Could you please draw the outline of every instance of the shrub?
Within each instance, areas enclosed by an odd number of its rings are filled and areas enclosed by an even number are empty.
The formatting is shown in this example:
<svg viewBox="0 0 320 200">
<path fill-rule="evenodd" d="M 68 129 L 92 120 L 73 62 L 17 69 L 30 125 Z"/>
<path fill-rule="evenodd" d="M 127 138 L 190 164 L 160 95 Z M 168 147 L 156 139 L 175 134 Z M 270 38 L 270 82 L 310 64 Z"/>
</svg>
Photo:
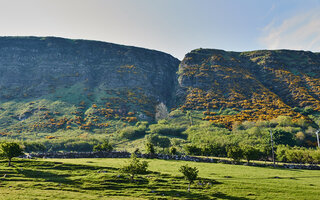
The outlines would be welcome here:
<svg viewBox="0 0 320 200">
<path fill-rule="evenodd" d="M 188 165 L 184 165 L 180 167 L 179 172 L 180 172 L 184 175 L 185 179 L 189 181 L 188 188 L 188 192 L 190 192 L 190 185 L 197 179 L 199 170 L 195 167 L 189 167 Z"/>
<path fill-rule="evenodd" d="M 130 139 L 130 140 L 135 139 L 141 137 L 143 137 L 146 133 L 146 127 L 142 126 L 140 128 L 140 126 L 138 127 L 130 126 L 125 128 L 121 130 L 120 131 L 120 136 L 121 138 Z"/>
<path fill-rule="evenodd" d="M 157 134 L 151 134 L 146 136 L 146 140 L 156 146 L 158 146 L 162 148 L 166 148 L 170 146 L 170 140 L 169 138 L 164 136 L 160 136 Z"/>
<path fill-rule="evenodd" d="M 177 153 L 177 148 L 173 146 L 169 149 L 170 154 L 172 155 L 176 155 Z"/>
<path fill-rule="evenodd" d="M 158 125 L 154 125 L 150 126 L 150 131 L 152 134 L 156 134 L 168 136 L 174 136 L 181 137 L 185 138 L 186 136 L 186 135 L 182 133 L 186 130 L 185 127 L 177 127 L 172 125 L 160 124 L 156 124 Z"/>
<path fill-rule="evenodd" d="M 101 144 L 96 145 L 93 147 L 93 151 L 97 152 L 100 151 L 104 151 L 109 152 L 113 150 L 113 148 L 111 144 L 110 144 L 108 140 L 106 140 Z"/>
<path fill-rule="evenodd" d="M 131 181 L 133 182 L 134 180 L 135 175 L 140 174 L 145 174 L 147 172 L 148 164 L 146 161 L 142 161 L 142 162 L 137 158 L 135 154 L 131 154 L 131 160 L 129 164 L 125 166 L 124 166 L 119 170 L 124 173 L 130 174 Z"/>
<path fill-rule="evenodd" d="M 42 152 L 46 151 L 46 148 L 44 144 L 36 142 L 25 142 L 23 143 L 24 149 L 24 151 L 28 153 L 35 152 Z"/>
<path fill-rule="evenodd" d="M 154 154 L 155 153 L 154 144 L 150 143 L 152 142 L 147 142 L 145 146 L 146 148 L 146 152 L 149 154 Z"/>
</svg>

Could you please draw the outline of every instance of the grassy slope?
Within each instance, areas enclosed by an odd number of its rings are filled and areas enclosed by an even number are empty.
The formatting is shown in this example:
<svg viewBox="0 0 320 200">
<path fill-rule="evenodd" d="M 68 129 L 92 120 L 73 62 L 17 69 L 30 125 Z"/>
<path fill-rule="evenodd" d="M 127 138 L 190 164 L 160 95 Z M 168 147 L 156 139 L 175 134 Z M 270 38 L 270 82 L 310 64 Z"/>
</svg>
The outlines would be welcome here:
<svg viewBox="0 0 320 200">
<path fill-rule="evenodd" d="M 129 183 L 127 177 L 116 178 L 119 174 L 118 169 L 128 161 L 128 159 L 47 159 L 49 160 L 31 161 L 21 161 L 15 164 L 15 168 L 7 168 L 5 162 L 0 162 L 0 177 L 7 173 L 6 178 L 0 178 L 0 199 L 95 199 L 110 199 L 110 195 L 117 199 L 143 198 L 208 199 L 214 198 L 223 199 L 318 199 L 320 192 L 318 189 L 320 186 L 320 171 L 292 170 L 239 166 L 220 164 L 198 163 L 179 161 L 148 160 L 151 173 L 138 177 L 138 183 Z M 212 186 L 206 184 L 205 187 L 194 184 L 192 187 L 192 194 L 186 193 L 186 181 L 182 179 L 178 170 L 181 165 L 186 163 L 192 166 L 198 167 L 200 177 L 205 178 L 204 183 L 212 182 Z M 101 170 L 105 173 L 96 173 Z"/>
</svg>

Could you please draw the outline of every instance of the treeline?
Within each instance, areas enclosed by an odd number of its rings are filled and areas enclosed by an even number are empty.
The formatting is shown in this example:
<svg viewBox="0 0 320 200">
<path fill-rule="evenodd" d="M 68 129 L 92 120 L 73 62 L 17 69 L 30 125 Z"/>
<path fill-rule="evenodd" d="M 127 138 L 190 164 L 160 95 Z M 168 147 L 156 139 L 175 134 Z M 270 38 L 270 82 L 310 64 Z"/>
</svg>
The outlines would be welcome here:
<svg viewBox="0 0 320 200">
<path fill-rule="evenodd" d="M 248 163 L 252 160 L 272 161 L 272 152 L 271 147 L 265 146 L 257 146 L 257 147 L 246 145 L 225 146 L 213 145 L 202 146 L 190 145 L 186 145 L 185 150 L 188 155 L 206 156 L 223 157 L 227 157 L 233 159 L 234 162 L 237 163 L 242 159 L 246 160 Z M 274 148 L 275 150 L 275 160 L 281 162 L 295 163 L 306 164 L 320 164 L 320 149 L 310 149 L 303 147 L 291 147 L 287 145 L 279 145 Z"/>
</svg>

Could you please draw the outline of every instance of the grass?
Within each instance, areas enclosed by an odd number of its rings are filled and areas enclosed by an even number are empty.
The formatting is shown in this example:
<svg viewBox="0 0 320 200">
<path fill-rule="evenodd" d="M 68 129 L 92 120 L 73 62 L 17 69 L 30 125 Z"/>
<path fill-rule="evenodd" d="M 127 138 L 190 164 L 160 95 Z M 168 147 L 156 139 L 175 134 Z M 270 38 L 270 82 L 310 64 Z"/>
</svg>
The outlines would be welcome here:
<svg viewBox="0 0 320 200">
<path fill-rule="evenodd" d="M 120 173 L 118 169 L 127 163 L 129 159 L 114 159 L 107 158 L 103 159 L 53 159 L 23 160 L 21 159 L 14 163 L 15 167 L 7 167 L 6 161 L 0 161 L 0 199 L 236 199 L 318 199 L 320 192 L 318 189 L 320 186 L 320 171 L 279 169 L 257 167 L 237 165 L 232 165 L 209 163 L 200 163 L 180 161 L 148 160 L 149 164 L 149 173 L 145 175 L 139 175 L 134 183 L 131 183 L 128 176 Z M 200 179 L 191 187 L 191 193 L 187 193 L 187 183 L 178 171 L 179 167 L 185 164 L 199 168 L 199 172 Z"/>
</svg>

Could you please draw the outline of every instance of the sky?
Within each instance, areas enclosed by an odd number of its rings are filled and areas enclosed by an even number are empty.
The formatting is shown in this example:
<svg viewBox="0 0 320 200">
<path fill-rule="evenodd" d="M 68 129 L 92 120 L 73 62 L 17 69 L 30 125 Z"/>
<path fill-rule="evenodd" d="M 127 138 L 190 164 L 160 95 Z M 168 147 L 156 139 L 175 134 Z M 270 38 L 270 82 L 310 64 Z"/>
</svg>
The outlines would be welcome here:
<svg viewBox="0 0 320 200">
<path fill-rule="evenodd" d="M 129 45 L 164 51 L 182 60 L 184 55 L 194 49 L 201 48 L 209 48 L 222 49 L 230 51 L 246 51 L 262 49 L 293 49 L 320 52 L 320 0 L 0 0 L 0 36 L 54 36 L 67 38 L 97 40 L 120 44 Z"/>
</svg>

